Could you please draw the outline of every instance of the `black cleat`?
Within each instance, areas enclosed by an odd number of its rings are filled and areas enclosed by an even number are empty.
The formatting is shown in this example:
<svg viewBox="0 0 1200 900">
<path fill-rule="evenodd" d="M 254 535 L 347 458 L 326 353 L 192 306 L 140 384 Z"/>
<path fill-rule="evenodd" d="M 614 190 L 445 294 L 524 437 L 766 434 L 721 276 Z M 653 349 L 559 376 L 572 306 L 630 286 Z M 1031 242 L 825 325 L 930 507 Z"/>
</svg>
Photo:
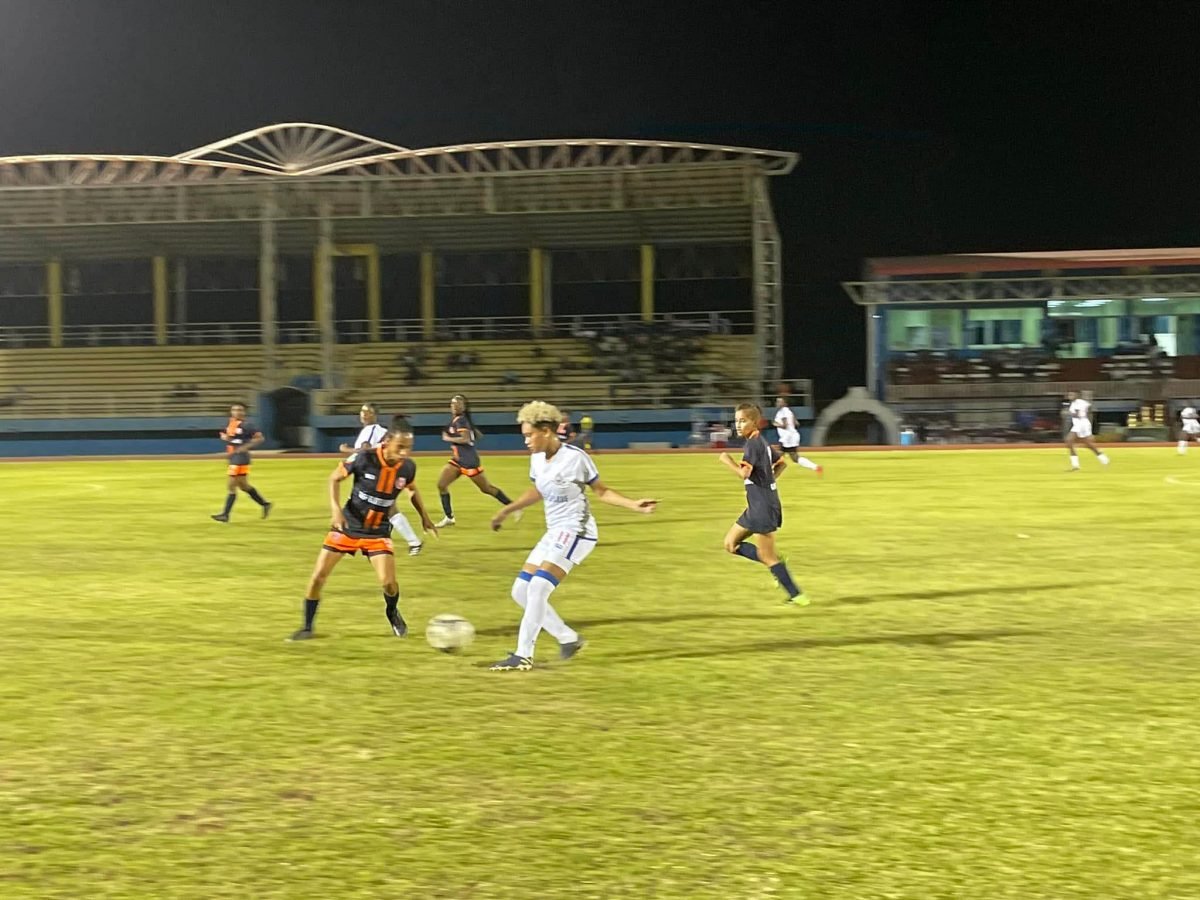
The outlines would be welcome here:
<svg viewBox="0 0 1200 900">
<path fill-rule="evenodd" d="M 265 502 L 262 507 L 262 519 L 266 519 L 268 517 L 273 505 L 271 502 Z"/>
<path fill-rule="evenodd" d="M 288 639 L 289 642 L 308 640 L 314 638 L 314 633 L 311 629 L 305 628 L 301 628 L 293 633 Z"/>
<path fill-rule="evenodd" d="M 223 523 L 228 523 L 230 520 L 227 514 L 221 513 L 223 514 L 214 514 L 210 517 L 215 521 Z"/>
<path fill-rule="evenodd" d="M 565 660 L 569 660 L 577 654 L 586 646 L 586 641 L 581 637 L 572 642 L 565 643 L 560 645 L 560 659 Z"/>
<path fill-rule="evenodd" d="M 423 543 L 409 544 L 408 555 L 412 557 L 418 556 L 422 551 L 423 547 Z"/>
<path fill-rule="evenodd" d="M 388 616 L 388 620 L 394 635 L 399 638 L 403 638 L 407 636 L 408 632 L 408 627 L 404 619 L 398 613 L 393 616 Z"/>
</svg>

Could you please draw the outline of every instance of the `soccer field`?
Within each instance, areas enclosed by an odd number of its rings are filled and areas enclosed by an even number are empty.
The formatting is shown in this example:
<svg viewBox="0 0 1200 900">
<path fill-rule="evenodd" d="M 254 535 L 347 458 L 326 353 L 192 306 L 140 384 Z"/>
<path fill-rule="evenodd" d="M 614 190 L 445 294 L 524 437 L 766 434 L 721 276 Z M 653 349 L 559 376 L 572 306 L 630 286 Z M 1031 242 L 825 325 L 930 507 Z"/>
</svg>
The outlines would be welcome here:
<svg viewBox="0 0 1200 900">
<path fill-rule="evenodd" d="M 362 559 L 346 559 L 331 576 L 311 643 L 284 643 L 300 621 L 305 585 L 328 521 L 325 482 L 332 460 L 261 459 L 251 480 L 276 507 L 267 522 L 243 495 L 227 527 L 208 520 L 224 497 L 221 460 L 3 463 L 3 600 L 0 604 L 0 897 L 575 898 L 1136 898 L 1200 896 L 1200 616 L 1193 587 L 1200 453 L 1116 447 L 1108 470 L 1084 454 L 1082 472 L 1068 475 L 1065 451 L 827 453 L 823 479 L 791 466 L 780 481 L 786 519 L 778 544 L 813 604 L 792 610 L 764 567 L 722 553 L 721 538 L 744 504 L 741 484 L 710 455 L 598 455 L 602 479 L 625 494 L 663 499 L 652 518 L 596 503 L 602 543 L 553 596 L 554 605 L 591 643 L 574 661 L 559 664 L 552 639 L 543 635 L 536 671 L 499 675 L 482 669 L 514 647 L 519 611 L 507 594 L 514 574 L 541 533 L 541 507 L 498 534 L 487 527 L 496 504 L 462 480 L 453 488 L 458 522 L 416 559 L 398 556 L 403 612 L 416 633 L 404 642 L 390 636 L 373 573 Z M 458 612 L 476 623 L 480 638 L 465 655 L 442 656 L 424 644 L 423 622 L 438 612 Z M 526 485 L 527 459 L 487 457 L 488 475 L 515 496 Z M 418 481 L 434 514 L 439 458 L 420 458 Z"/>
</svg>

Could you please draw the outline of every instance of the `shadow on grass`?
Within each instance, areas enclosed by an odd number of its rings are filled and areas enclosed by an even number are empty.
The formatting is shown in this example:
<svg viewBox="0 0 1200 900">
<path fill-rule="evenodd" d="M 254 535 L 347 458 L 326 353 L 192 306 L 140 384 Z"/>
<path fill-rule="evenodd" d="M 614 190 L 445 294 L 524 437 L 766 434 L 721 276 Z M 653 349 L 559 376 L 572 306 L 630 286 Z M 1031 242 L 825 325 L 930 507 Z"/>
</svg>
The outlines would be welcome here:
<svg viewBox="0 0 1200 900">
<path fill-rule="evenodd" d="M 586 620 L 570 619 L 568 623 L 573 628 L 583 631 L 605 626 L 616 625 L 667 624 L 681 622 L 692 622 L 704 620 L 745 620 L 790 618 L 792 614 L 786 610 L 774 613 L 747 614 L 741 613 L 694 613 L 648 616 L 636 616 L 601 618 Z M 520 610 L 513 604 L 514 619 L 511 625 L 477 630 L 477 635 L 487 637 L 515 634 L 520 622 Z"/>
<path fill-rule="evenodd" d="M 818 601 L 817 606 L 858 605 L 895 601 L 949 599 L 969 597 L 1004 596 L 1078 588 L 1078 581 L 1032 584 L 1018 584 L 1014 585 L 996 584 L 984 586 L 971 586 L 940 590 L 918 590 L 895 592 L 877 592 L 869 594 L 849 595 Z"/>
<path fill-rule="evenodd" d="M 602 661 L 616 663 L 681 659 L 697 659 L 829 648 L 884 645 L 939 648 L 972 643 L 987 642 L 1012 638 L 1039 636 L 1046 632 L 1031 630 L 994 629 L 971 632 L 936 632 L 905 634 L 854 636 L 819 638 L 800 638 L 723 647 L 660 651 L 648 650 L 606 655 Z"/>
</svg>

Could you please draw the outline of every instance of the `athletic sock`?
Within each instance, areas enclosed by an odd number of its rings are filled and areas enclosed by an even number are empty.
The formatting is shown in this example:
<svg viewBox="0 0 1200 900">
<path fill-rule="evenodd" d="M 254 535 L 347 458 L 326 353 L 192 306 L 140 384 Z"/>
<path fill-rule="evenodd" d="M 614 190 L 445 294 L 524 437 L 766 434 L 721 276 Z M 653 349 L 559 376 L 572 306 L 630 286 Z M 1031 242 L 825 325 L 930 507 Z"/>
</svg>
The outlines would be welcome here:
<svg viewBox="0 0 1200 900">
<path fill-rule="evenodd" d="M 507 505 L 512 502 L 510 498 L 501 490 L 497 488 L 497 493 L 496 491 L 495 498 L 503 505 Z"/>
<path fill-rule="evenodd" d="M 385 591 L 383 595 L 385 602 L 385 611 L 389 621 L 398 614 L 398 610 L 399 592 L 393 595 L 388 595 Z"/>
<path fill-rule="evenodd" d="M 237 498 L 236 492 L 227 493 L 223 515 L 227 517 L 229 516 L 232 508 Z"/>
<path fill-rule="evenodd" d="M 441 504 L 446 518 L 454 518 L 452 507 L 450 493 L 441 493 L 440 498 Z"/>
<path fill-rule="evenodd" d="M 820 466 L 807 458 L 800 456 L 795 458 L 796 463 L 803 468 L 815 471 Z"/>
<path fill-rule="evenodd" d="M 408 544 L 412 545 L 421 543 L 414 530 L 403 514 L 397 512 L 390 520 L 391 525 L 398 531 Z"/>
<path fill-rule="evenodd" d="M 785 590 L 791 599 L 802 593 L 800 589 L 793 580 L 789 572 L 785 563 L 781 561 L 770 567 L 771 572 L 778 582 Z"/>
<path fill-rule="evenodd" d="M 320 601 L 319 599 L 306 598 L 304 602 L 304 617 L 305 621 L 304 628 L 309 631 L 313 630 L 313 625 Z"/>
<path fill-rule="evenodd" d="M 265 506 L 269 503 L 259 494 L 255 488 L 249 486 L 247 493 L 251 499 L 261 506 Z"/>
<path fill-rule="evenodd" d="M 760 562 L 756 546 L 750 543 L 742 542 L 737 545 L 734 550 L 735 554 L 746 558 L 755 562 Z"/>
</svg>

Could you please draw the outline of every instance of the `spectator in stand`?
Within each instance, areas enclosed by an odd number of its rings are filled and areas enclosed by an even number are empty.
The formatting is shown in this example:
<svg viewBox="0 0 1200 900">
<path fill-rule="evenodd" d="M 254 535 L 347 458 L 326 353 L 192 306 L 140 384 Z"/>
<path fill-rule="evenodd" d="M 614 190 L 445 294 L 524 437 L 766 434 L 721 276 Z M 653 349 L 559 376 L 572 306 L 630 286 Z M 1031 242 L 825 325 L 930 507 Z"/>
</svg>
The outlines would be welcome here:
<svg viewBox="0 0 1200 900">
<path fill-rule="evenodd" d="M 586 450 L 590 451 L 592 448 L 592 438 L 594 430 L 594 420 L 590 415 L 586 414 L 581 417 L 580 424 L 580 429 L 577 438 L 577 442 Z"/>
</svg>

